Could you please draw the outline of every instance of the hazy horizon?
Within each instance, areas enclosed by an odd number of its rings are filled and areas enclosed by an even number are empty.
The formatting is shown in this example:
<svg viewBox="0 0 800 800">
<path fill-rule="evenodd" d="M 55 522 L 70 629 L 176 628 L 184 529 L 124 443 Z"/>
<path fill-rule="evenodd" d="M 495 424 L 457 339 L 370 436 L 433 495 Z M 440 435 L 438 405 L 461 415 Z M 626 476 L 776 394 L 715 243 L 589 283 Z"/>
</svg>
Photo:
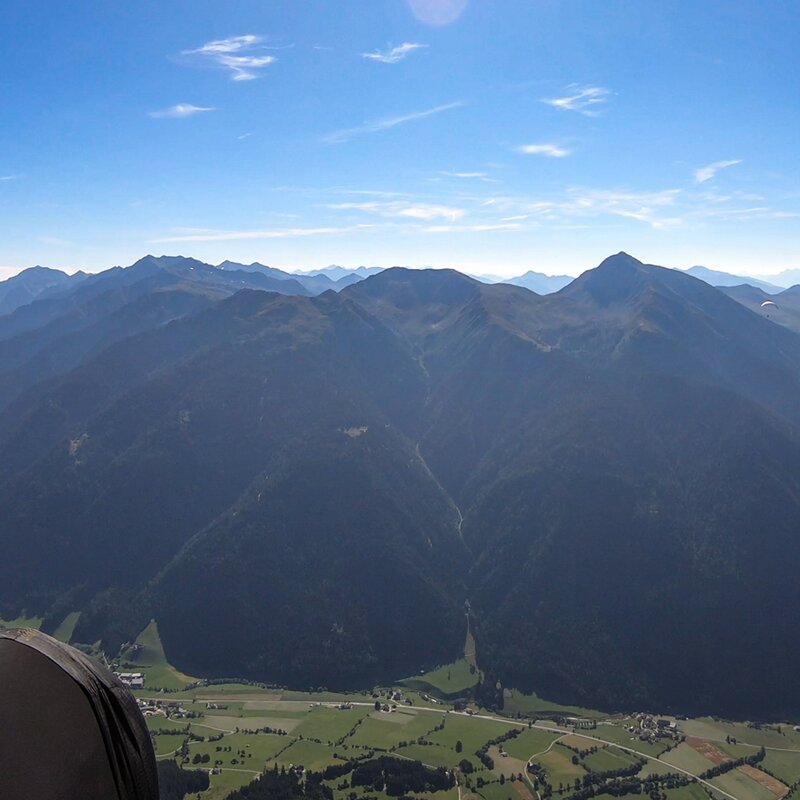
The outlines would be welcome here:
<svg viewBox="0 0 800 800">
<path fill-rule="evenodd" d="M 504 280 L 520 277 L 529 272 L 552 277 L 565 275 L 574 278 L 589 270 L 593 269 L 615 253 L 606 253 L 594 262 L 576 270 L 540 269 L 533 267 L 517 272 L 499 268 L 492 272 L 481 272 L 468 270 L 455 266 L 442 266 L 435 264 L 423 264 L 419 265 L 399 264 L 378 265 L 374 264 L 357 264 L 347 265 L 330 263 L 316 266 L 297 267 L 271 263 L 256 258 L 251 261 L 239 262 L 246 266 L 256 263 L 292 274 L 304 274 L 336 268 L 348 270 L 367 269 L 388 269 L 397 267 L 408 269 L 452 269 L 475 278 L 496 278 Z M 157 257 L 177 257 L 204 261 L 195 254 L 150 252 L 143 254 L 128 264 L 112 264 L 96 269 L 83 269 L 84 273 L 95 274 L 118 267 L 128 267 L 149 255 Z M 80 267 L 68 268 L 63 266 L 47 264 L 37 264 L 20 268 L 0 266 L 0 281 L 6 280 L 31 267 L 42 267 L 61 270 L 71 275 L 81 271 Z M 778 277 L 778 273 L 765 274 L 752 271 L 748 273 L 727 273 L 734 276 L 749 277 L 762 280 Z M 655 264 L 680 271 L 685 271 L 696 267 L 725 272 L 706 265 L 695 264 L 684 266 L 677 266 L 662 264 Z M 236 261 L 232 259 L 224 259 L 219 262 L 204 262 L 217 267 L 225 261 Z M 632 255 L 644 263 L 654 263 L 634 253 Z"/>
</svg>

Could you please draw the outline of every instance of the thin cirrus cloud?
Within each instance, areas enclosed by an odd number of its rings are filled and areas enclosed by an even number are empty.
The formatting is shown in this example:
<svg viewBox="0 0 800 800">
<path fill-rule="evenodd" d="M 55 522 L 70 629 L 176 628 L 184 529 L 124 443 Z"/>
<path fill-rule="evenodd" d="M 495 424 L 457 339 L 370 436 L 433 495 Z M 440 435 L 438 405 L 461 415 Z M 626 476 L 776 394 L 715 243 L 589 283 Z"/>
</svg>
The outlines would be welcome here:
<svg viewBox="0 0 800 800">
<path fill-rule="evenodd" d="M 10 175 L 0 175 L 0 182 L 7 182 L 15 180 L 19 177 L 18 176 L 13 174 L 8 174 Z"/>
<path fill-rule="evenodd" d="M 424 232 L 433 233 L 475 233 L 513 231 L 520 230 L 522 226 L 515 223 L 501 223 L 484 223 L 469 225 L 431 225 L 424 228 Z"/>
<path fill-rule="evenodd" d="M 399 116 L 372 121 L 356 127 L 332 132 L 324 137 L 323 141 L 329 144 L 333 144 L 345 142 L 359 135 L 382 132 L 403 124 L 432 116 L 462 106 L 463 102 L 457 101 L 428 109 Z"/>
<path fill-rule="evenodd" d="M 262 36 L 248 34 L 208 42 L 199 48 L 181 51 L 183 56 L 200 60 L 206 63 L 229 71 L 231 80 L 238 81 L 249 81 L 259 77 L 259 72 L 276 61 L 276 57 L 261 53 L 265 48 Z"/>
<path fill-rule="evenodd" d="M 727 160 L 715 162 L 695 170 L 694 176 L 696 183 L 704 183 L 714 178 L 719 171 L 742 163 L 740 158 L 739 160 Z"/>
<path fill-rule="evenodd" d="M 489 176 L 487 172 L 468 172 L 446 171 L 441 171 L 441 175 L 448 177 L 464 180 L 476 180 L 489 183 L 497 183 L 498 180 Z"/>
<path fill-rule="evenodd" d="M 601 106 L 607 102 L 610 92 L 607 88 L 590 85 L 571 84 L 566 89 L 567 94 L 560 97 L 541 99 L 543 103 L 559 109 L 576 111 L 587 116 L 597 116 Z"/>
<path fill-rule="evenodd" d="M 533 144 L 523 145 L 516 148 L 517 153 L 529 155 L 539 155 L 554 158 L 561 158 L 570 155 L 570 151 L 562 146 L 551 143 L 541 143 L 539 144 Z"/>
<path fill-rule="evenodd" d="M 149 116 L 153 118 L 186 118 L 197 114 L 214 111 L 215 109 L 211 107 L 202 107 L 186 103 L 181 103 L 166 109 L 149 112 Z"/>
<path fill-rule="evenodd" d="M 377 50 L 371 53 L 362 53 L 363 58 L 381 63 L 392 64 L 396 63 L 404 59 L 410 53 L 419 49 L 426 48 L 428 45 L 417 43 L 404 42 L 400 45 L 383 52 Z"/>
<path fill-rule="evenodd" d="M 400 201 L 394 202 L 346 202 L 327 205 L 330 208 L 336 210 L 354 210 L 377 214 L 385 217 L 402 218 L 422 220 L 431 220 L 442 218 L 455 221 L 463 217 L 466 213 L 464 209 L 439 204 L 423 203 L 408 203 Z"/>
</svg>

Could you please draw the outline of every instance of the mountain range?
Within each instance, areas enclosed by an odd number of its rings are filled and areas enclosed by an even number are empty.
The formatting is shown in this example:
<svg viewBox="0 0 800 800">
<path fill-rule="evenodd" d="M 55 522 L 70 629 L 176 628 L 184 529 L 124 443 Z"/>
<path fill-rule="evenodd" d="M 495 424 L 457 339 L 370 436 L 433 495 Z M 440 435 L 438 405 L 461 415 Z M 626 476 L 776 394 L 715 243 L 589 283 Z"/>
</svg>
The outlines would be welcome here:
<svg viewBox="0 0 800 800">
<path fill-rule="evenodd" d="M 71 611 L 82 611 L 73 639 L 116 648 L 156 617 L 169 661 L 188 674 L 244 677 L 299 686 L 354 687 L 411 673 L 458 657 L 469 616 L 481 667 L 492 680 L 564 701 L 611 709 L 652 708 L 764 717 L 800 711 L 800 690 L 793 678 L 800 647 L 797 528 L 800 511 L 800 345 L 793 289 L 770 298 L 785 314 L 762 308 L 754 291 L 715 288 L 686 273 L 645 264 L 621 252 L 547 296 L 511 284 L 485 284 L 452 270 L 387 269 L 349 283 L 318 294 L 296 276 L 278 277 L 261 265 L 207 265 L 188 259 L 149 256 L 131 267 L 82 278 L 67 291 L 41 297 L 0 318 L 0 586 L 0 616 L 38 612 L 51 630 Z"/>
<path fill-rule="evenodd" d="M 733 275 L 722 271 L 710 269 L 702 266 L 694 266 L 686 270 L 687 273 L 712 285 L 718 287 L 728 287 L 742 285 L 746 284 L 759 289 L 769 294 L 779 293 L 782 289 L 782 285 L 769 282 L 769 281 L 748 276 Z"/>
<path fill-rule="evenodd" d="M 285 282 L 275 289 L 281 293 L 318 295 L 330 289 L 337 291 L 382 271 L 382 267 L 368 267 L 346 268 L 336 265 L 314 270 L 290 272 L 256 262 L 244 264 L 225 260 L 215 268 L 227 272 L 245 272 Z M 69 294 L 82 280 L 96 281 L 103 273 L 89 274 L 81 271 L 71 274 L 59 270 L 37 266 L 25 270 L 5 281 L 0 282 L 0 316 L 11 313 L 17 308 L 46 297 Z M 736 275 L 700 266 L 688 268 L 687 273 L 717 287 L 751 286 L 769 294 L 775 294 L 800 283 L 800 270 L 788 270 L 765 279 Z M 523 287 L 540 294 L 549 294 L 559 291 L 575 279 L 571 276 L 547 274 L 531 270 L 510 279 L 494 275 L 470 275 L 475 279 L 488 284 L 505 283 Z M 176 263 L 181 258 L 163 256 L 158 261 Z M 207 270 L 213 266 L 192 260 Z M 116 273 L 122 268 L 116 267 L 105 272 Z M 262 283 L 261 288 L 268 288 Z"/>
</svg>

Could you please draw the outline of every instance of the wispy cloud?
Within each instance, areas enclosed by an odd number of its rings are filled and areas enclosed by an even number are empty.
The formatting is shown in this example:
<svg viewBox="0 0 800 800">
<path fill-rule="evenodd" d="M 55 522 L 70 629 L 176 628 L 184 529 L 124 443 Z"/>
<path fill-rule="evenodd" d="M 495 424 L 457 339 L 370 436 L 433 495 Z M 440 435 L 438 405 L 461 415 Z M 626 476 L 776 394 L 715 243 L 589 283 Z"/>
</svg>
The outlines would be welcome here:
<svg viewBox="0 0 800 800">
<path fill-rule="evenodd" d="M 8 174 L 10 175 L 6 175 L 0 176 L 0 182 L 7 182 L 12 181 L 18 179 L 19 176 L 14 174 Z"/>
<path fill-rule="evenodd" d="M 767 206 L 759 206 L 743 208 L 730 208 L 726 207 L 716 208 L 700 208 L 693 215 L 698 218 L 725 219 L 734 219 L 743 221 L 768 219 L 772 220 L 779 219 L 793 219 L 800 218 L 800 212 L 777 210 Z"/>
<path fill-rule="evenodd" d="M 483 172 L 460 172 L 442 171 L 441 174 L 446 176 L 460 178 L 464 179 L 477 178 L 483 178 L 487 177 L 487 174 Z"/>
<path fill-rule="evenodd" d="M 339 194 L 382 197 L 387 198 L 404 196 L 404 192 L 382 190 L 364 189 L 338 188 L 333 188 L 328 191 Z"/>
<path fill-rule="evenodd" d="M 163 110 L 149 112 L 149 116 L 153 118 L 184 118 L 192 116 L 199 113 L 210 112 L 216 110 L 211 107 L 201 107 L 186 103 L 182 103 Z"/>
<path fill-rule="evenodd" d="M 181 51 L 183 56 L 196 58 L 229 71 L 232 81 L 248 81 L 259 77 L 258 72 L 273 63 L 277 60 L 275 56 L 262 54 L 263 49 L 268 49 L 263 43 L 263 37 L 251 34 L 246 34 L 208 42 L 199 48 Z"/>
<path fill-rule="evenodd" d="M 463 102 L 457 101 L 421 111 L 393 117 L 368 122 L 356 127 L 333 132 L 324 137 L 324 141 L 329 144 L 342 143 L 356 136 L 384 131 L 406 123 L 419 120 L 462 106 Z"/>
<path fill-rule="evenodd" d="M 428 45 L 417 43 L 404 42 L 400 45 L 383 52 L 377 50 L 371 53 L 362 53 L 362 57 L 371 60 L 383 63 L 390 64 L 396 63 L 404 59 L 410 53 L 416 50 L 428 47 Z"/>
<path fill-rule="evenodd" d="M 350 233 L 374 227 L 370 225 L 356 225 L 341 227 L 303 227 L 256 230 L 219 230 L 186 228 L 177 230 L 171 235 L 149 241 L 152 243 L 207 242 L 264 239 L 287 239 Z"/>
<path fill-rule="evenodd" d="M 587 116 L 596 116 L 599 112 L 599 107 L 606 103 L 611 92 L 607 88 L 589 85 L 572 84 L 566 88 L 567 94 L 561 97 L 541 99 L 543 103 L 562 109 L 576 111 Z"/>
<path fill-rule="evenodd" d="M 243 140 L 249 138 L 253 136 L 253 132 L 247 132 L 237 136 L 237 140 Z"/>
<path fill-rule="evenodd" d="M 743 163 L 740 159 L 738 160 L 729 160 L 719 161 L 697 169 L 694 173 L 694 178 L 697 183 L 703 183 L 714 178 L 720 170 Z"/>
<path fill-rule="evenodd" d="M 406 218 L 422 220 L 431 220 L 439 218 L 443 218 L 455 221 L 463 217 L 466 211 L 462 208 L 438 204 L 424 203 L 410 203 L 398 201 L 396 202 L 346 202 L 330 204 L 326 207 L 336 210 L 357 210 L 377 214 L 384 217 L 399 218 Z"/>
<path fill-rule="evenodd" d="M 562 146 L 550 143 L 542 143 L 540 144 L 530 144 L 517 147 L 516 151 L 523 154 L 532 155 L 540 155 L 548 157 L 561 158 L 570 155 L 570 151 Z"/>
<path fill-rule="evenodd" d="M 471 179 L 489 183 L 498 183 L 497 179 L 490 177 L 486 172 L 465 172 L 445 171 L 441 171 L 440 174 L 447 177 L 462 179 Z"/>
<path fill-rule="evenodd" d="M 423 231 L 429 233 L 461 233 L 515 231 L 521 229 L 521 225 L 514 223 L 495 223 L 489 224 L 480 223 L 471 225 L 432 225 L 424 227 Z"/>
<path fill-rule="evenodd" d="M 541 221 L 550 224 L 584 218 L 610 216 L 637 220 L 657 229 L 673 226 L 682 222 L 674 208 L 682 194 L 679 189 L 646 192 L 572 187 L 561 196 L 553 199 L 505 196 L 489 198 L 483 201 L 483 207 L 504 214 L 500 221 L 511 221 L 528 218 L 532 224 Z"/>
<path fill-rule="evenodd" d="M 554 208 L 555 212 L 570 216 L 599 215 L 604 214 L 637 220 L 657 229 L 661 229 L 681 224 L 682 218 L 668 211 L 677 203 L 681 193 L 677 188 L 658 191 L 630 191 L 586 189 L 574 189 L 569 192 L 568 199 Z"/>
</svg>

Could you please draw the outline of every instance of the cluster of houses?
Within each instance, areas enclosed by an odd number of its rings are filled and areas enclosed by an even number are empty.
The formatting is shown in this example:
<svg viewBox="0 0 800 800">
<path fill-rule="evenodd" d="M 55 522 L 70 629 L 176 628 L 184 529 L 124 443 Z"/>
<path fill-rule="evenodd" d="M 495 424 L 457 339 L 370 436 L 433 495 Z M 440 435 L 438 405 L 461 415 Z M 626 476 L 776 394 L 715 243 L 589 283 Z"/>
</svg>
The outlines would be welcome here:
<svg viewBox="0 0 800 800">
<path fill-rule="evenodd" d="M 138 698 L 137 702 L 142 715 L 146 717 L 153 716 L 163 716 L 168 719 L 178 719 L 192 716 L 196 716 L 196 712 L 189 712 L 176 701 L 168 702 L 160 700 Z"/>
<path fill-rule="evenodd" d="M 166 710 L 161 706 L 160 701 L 139 698 L 137 701 L 139 708 L 143 716 L 147 717 L 156 716 L 167 716 Z"/>
<path fill-rule="evenodd" d="M 635 721 L 628 728 L 629 732 L 638 736 L 640 740 L 653 742 L 661 738 L 678 739 L 680 735 L 676 723 L 668 719 L 660 718 L 648 713 L 637 713 L 631 718 Z"/>
</svg>

